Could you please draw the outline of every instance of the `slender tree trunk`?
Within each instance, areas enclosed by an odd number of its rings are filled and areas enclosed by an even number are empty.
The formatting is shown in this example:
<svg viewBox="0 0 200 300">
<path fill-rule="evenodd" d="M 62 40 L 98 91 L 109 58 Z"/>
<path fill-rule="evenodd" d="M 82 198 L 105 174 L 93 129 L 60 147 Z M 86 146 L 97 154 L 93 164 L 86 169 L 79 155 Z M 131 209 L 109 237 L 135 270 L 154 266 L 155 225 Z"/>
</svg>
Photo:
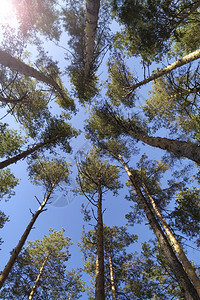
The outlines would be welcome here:
<svg viewBox="0 0 200 300">
<path fill-rule="evenodd" d="M 200 280 L 197 275 L 195 271 L 195 269 L 187 258 L 181 246 L 173 234 L 165 219 L 164 219 L 157 206 L 153 198 L 150 194 L 147 187 L 146 187 L 145 183 L 143 183 L 144 189 L 152 205 L 153 209 L 158 217 L 164 228 L 167 236 L 173 247 L 185 270 L 189 277 L 193 283 L 194 286 L 197 291 L 199 296 L 200 296 Z"/>
<path fill-rule="evenodd" d="M 193 143 L 170 139 L 167 138 L 155 137 L 150 136 L 144 133 L 132 130 L 128 130 L 128 133 L 132 136 L 139 140 L 140 140 L 149 145 L 155 147 L 174 153 L 175 156 L 180 157 L 185 157 L 194 161 L 200 164 L 200 148 L 197 144 Z"/>
<path fill-rule="evenodd" d="M 113 267 L 112 260 L 111 251 L 110 242 L 108 242 L 109 260 L 110 277 L 111 282 L 112 298 L 114 300 L 116 300 L 116 290 L 115 286 L 114 277 Z"/>
<path fill-rule="evenodd" d="M 31 288 L 31 292 L 30 292 L 28 300 L 32 300 L 33 298 L 33 296 L 35 292 L 39 281 L 42 274 L 47 261 L 49 257 L 50 253 L 48 253 L 45 258 L 40 269 L 39 274 L 38 273 L 34 286 Z"/>
<path fill-rule="evenodd" d="M 1 96 L 0 97 L 0 102 L 7 104 L 21 104 L 33 102 L 29 100 L 25 97 L 27 96 L 25 95 L 19 99 L 6 98 Z"/>
<path fill-rule="evenodd" d="M 14 163 L 15 163 L 20 160 L 25 158 L 29 155 L 33 153 L 44 146 L 49 144 L 57 140 L 60 136 L 58 135 L 54 137 L 47 141 L 39 143 L 35 146 L 27 150 L 23 151 L 19 154 L 5 160 L 1 162 L 0 163 L 0 169 L 2 169 Z"/>
<path fill-rule="evenodd" d="M 131 90 L 126 94 L 128 95 L 132 93 L 135 89 L 148 83 L 171 72 L 171 71 L 176 69 L 199 58 L 200 58 L 200 49 L 197 50 L 179 59 L 175 62 L 171 64 L 159 71 L 147 78 L 127 88 Z"/>
<path fill-rule="evenodd" d="M 85 30 L 86 40 L 86 50 L 85 69 L 85 79 L 87 79 L 88 75 L 89 75 L 91 63 L 93 58 L 94 47 L 95 41 L 96 31 L 98 20 L 98 16 L 100 5 L 100 0 L 87 0 L 86 3 L 86 26 Z"/>
<path fill-rule="evenodd" d="M 158 240 L 160 247 L 164 254 L 168 264 L 171 270 L 174 274 L 180 286 L 180 287 L 184 293 L 185 297 L 186 300 L 195 300 L 200 299 L 196 290 L 191 282 L 188 277 L 181 264 L 177 258 L 170 245 L 157 220 L 154 215 L 148 203 L 143 195 L 134 178 L 128 167 L 124 161 L 121 155 L 119 154 L 118 156 L 122 163 L 137 194 L 140 199 L 142 205 L 149 222 L 149 223 L 155 234 Z"/>
<path fill-rule="evenodd" d="M 101 183 L 101 179 L 99 179 L 98 184 L 98 204 L 97 211 L 98 209 L 97 216 L 97 250 L 96 269 L 96 276 L 95 295 L 95 300 L 104 300 L 105 298 L 104 276 L 104 252 L 103 233 L 103 226 L 102 207 L 102 194 Z"/>
<path fill-rule="evenodd" d="M 33 216 L 27 227 L 18 243 L 18 244 L 14 250 L 7 264 L 2 272 L 0 276 L 0 288 L 2 287 L 12 268 L 21 250 L 24 245 L 27 238 L 35 222 L 40 214 L 43 210 L 48 201 L 53 190 L 56 184 L 57 183 L 53 183 L 47 195 L 42 203 L 38 209 Z"/>
</svg>

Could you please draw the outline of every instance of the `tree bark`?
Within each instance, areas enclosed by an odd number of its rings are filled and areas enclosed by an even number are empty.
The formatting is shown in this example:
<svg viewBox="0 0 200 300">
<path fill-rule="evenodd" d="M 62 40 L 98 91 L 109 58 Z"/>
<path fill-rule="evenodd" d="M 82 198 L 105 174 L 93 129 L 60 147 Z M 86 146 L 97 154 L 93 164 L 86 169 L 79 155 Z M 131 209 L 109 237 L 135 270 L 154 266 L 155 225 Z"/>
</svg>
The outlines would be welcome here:
<svg viewBox="0 0 200 300">
<path fill-rule="evenodd" d="M 175 156 L 181 157 L 185 157 L 194 161 L 199 164 L 200 164 L 200 147 L 196 144 L 189 142 L 187 142 L 176 140 L 165 138 L 157 137 L 153 137 L 141 132 L 132 130 L 128 130 L 128 133 L 132 136 L 139 140 L 140 140 L 149 145 L 155 147 L 174 153 Z"/>
<path fill-rule="evenodd" d="M 85 30 L 86 40 L 86 49 L 85 68 L 85 79 L 87 79 L 88 75 L 89 75 L 91 63 L 93 58 L 94 48 L 95 41 L 96 31 L 98 20 L 98 15 L 100 7 L 100 0 L 87 0 L 86 3 L 86 26 Z"/>
<path fill-rule="evenodd" d="M 135 89 L 148 83 L 171 72 L 171 71 L 176 69 L 199 58 L 200 58 L 200 49 L 197 50 L 179 59 L 173 63 L 171 64 L 147 78 L 127 88 L 131 90 L 126 94 L 128 95 L 132 93 Z"/>
<path fill-rule="evenodd" d="M 170 245 L 157 220 L 154 215 L 148 203 L 143 195 L 134 178 L 128 167 L 120 154 L 119 153 L 119 158 L 122 163 L 127 174 L 140 200 L 148 220 L 150 225 L 154 232 L 158 240 L 160 247 L 164 254 L 168 264 L 171 270 L 174 274 L 180 286 L 180 287 L 184 293 L 185 297 L 186 300 L 195 300 L 200 299 L 197 292 L 184 270 L 181 264 L 177 258 Z"/>
<path fill-rule="evenodd" d="M 190 279 L 193 283 L 194 286 L 197 291 L 197 292 L 200 297 L 200 280 L 195 271 L 195 269 L 187 258 L 181 246 L 175 237 L 171 230 L 166 221 L 163 217 L 158 208 L 153 198 L 150 194 L 147 187 L 146 186 L 144 182 L 143 185 L 143 186 L 146 193 L 148 197 L 155 212 L 164 228 L 167 236 L 173 247 L 185 270 Z"/>
<path fill-rule="evenodd" d="M 32 300 L 33 298 L 33 296 L 35 292 L 39 281 L 42 274 L 47 261 L 49 257 L 50 253 L 48 253 L 45 258 L 40 269 L 39 274 L 38 273 L 34 286 L 31 288 L 31 292 L 30 292 L 28 300 Z"/>
<path fill-rule="evenodd" d="M 104 279 L 104 251 L 103 232 L 103 226 L 102 207 L 102 194 L 101 183 L 101 179 L 99 179 L 98 182 L 98 193 L 97 220 L 97 250 L 96 269 L 96 276 L 95 295 L 95 300 L 104 300 L 105 298 L 105 289 L 104 284 L 105 286 Z"/>
<path fill-rule="evenodd" d="M 22 74 L 27 76 L 32 77 L 49 85 L 53 87 L 60 93 L 62 97 L 64 97 L 63 93 L 61 89 L 57 83 L 51 78 L 48 77 L 44 74 L 40 72 L 26 64 L 22 62 L 18 59 L 12 56 L 4 51 L 0 50 L 0 64 L 6 67 L 8 67 L 12 70 L 16 71 Z"/>
<path fill-rule="evenodd" d="M 0 287 L 1 289 L 12 268 L 21 250 L 24 245 L 27 238 L 33 226 L 39 215 L 40 215 L 48 201 L 54 188 L 56 184 L 57 183 L 53 183 L 47 195 L 42 203 L 38 209 L 33 216 L 27 227 L 18 243 L 18 244 L 14 250 L 7 264 L 2 272 L 0 276 Z"/>
<path fill-rule="evenodd" d="M 57 140 L 60 136 L 57 135 L 51 139 L 45 142 L 38 143 L 37 145 L 27 150 L 23 151 L 19 154 L 5 160 L 1 162 L 0 163 L 0 169 L 2 169 L 14 163 L 15 163 L 20 160 L 25 158 L 29 155 L 33 153 L 44 146 L 49 144 Z"/>
<path fill-rule="evenodd" d="M 110 242 L 108 242 L 109 260 L 110 277 L 111 283 L 112 299 L 115 300 L 116 300 L 116 290 L 115 286 L 114 277 L 113 267 L 112 260 L 111 251 Z"/>
</svg>

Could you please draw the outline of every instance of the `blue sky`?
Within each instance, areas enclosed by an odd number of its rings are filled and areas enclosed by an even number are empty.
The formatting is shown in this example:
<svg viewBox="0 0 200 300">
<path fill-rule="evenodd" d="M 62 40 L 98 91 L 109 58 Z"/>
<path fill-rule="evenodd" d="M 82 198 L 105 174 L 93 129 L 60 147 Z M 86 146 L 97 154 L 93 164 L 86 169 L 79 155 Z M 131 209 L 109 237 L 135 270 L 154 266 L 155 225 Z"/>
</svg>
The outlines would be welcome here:
<svg viewBox="0 0 200 300">
<path fill-rule="evenodd" d="M 32 185 L 29 181 L 26 170 L 27 165 L 25 160 L 19 162 L 15 165 L 12 165 L 11 169 L 16 177 L 20 179 L 19 185 L 15 189 L 15 195 L 7 202 L 1 201 L 1 209 L 5 214 L 10 216 L 10 221 L 6 223 L 4 227 L 1 231 L 1 236 L 4 242 L 2 245 L 0 267 L 3 268 L 9 259 L 9 253 L 17 244 L 27 225 L 31 218 L 30 208 L 32 212 L 37 211 L 38 205 L 35 196 L 42 201 L 44 195 L 44 191 L 41 187 Z M 87 203 L 87 200 L 82 196 L 74 196 L 71 191 L 70 190 L 67 199 L 63 198 L 62 192 L 55 192 L 52 198 L 52 204 L 48 205 L 48 210 L 40 215 L 35 225 L 35 229 L 32 230 L 27 240 L 40 239 L 47 234 L 50 227 L 58 230 L 65 229 L 65 235 L 71 237 L 74 244 L 71 248 L 72 256 L 69 262 L 69 266 L 75 268 L 80 267 L 82 263 L 80 250 L 75 244 L 80 241 L 82 226 L 86 224 L 83 221 L 83 216 L 80 212 L 82 203 Z M 104 214 L 104 224 L 111 226 L 117 225 L 121 226 L 126 224 L 125 214 L 129 212 L 130 205 L 131 203 L 124 199 L 127 194 L 127 187 L 120 191 L 119 195 L 115 197 L 108 194 L 103 204 L 103 208 L 107 208 Z M 89 144 L 84 137 L 84 132 L 77 139 L 72 140 L 73 150 L 72 155 L 68 154 L 65 155 L 66 161 L 71 163 L 73 172 L 71 176 L 71 183 L 70 189 L 75 187 L 76 170 L 74 156 L 77 151 L 84 149 L 85 151 L 89 150 Z M 141 224 L 129 229 L 131 233 L 139 234 L 139 240 L 138 244 L 133 244 L 128 251 L 140 250 L 140 241 L 146 241 L 152 238 L 152 234 L 147 225 Z M 67 63 L 63 58 L 64 49 L 58 48 L 51 43 L 47 43 L 47 51 L 60 61 L 60 66 L 64 67 Z M 140 143 L 141 154 L 146 152 L 151 159 L 156 159 L 160 158 L 164 151 L 155 149 L 149 146 L 145 146 Z M 84 108 L 81 108 L 77 115 L 73 117 L 72 124 L 77 128 L 83 129 L 83 125 L 86 114 Z M 135 60 L 130 62 L 130 68 L 136 70 L 141 79 L 143 78 L 143 71 L 139 63 L 140 59 Z M 142 104 L 147 95 L 148 87 L 139 90 L 140 100 L 138 105 Z M 191 258 L 198 263 L 199 253 L 195 250 L 191 250 L 187 248 Z M 105 62 L 97 73 L 104 79 L 106 73 Z M 4 121 L 9 123 L 13 128 L 17 127 L 12 117 L 8 116 Z M 65 86 L 70 87 L 70 83 L 67 76 L 63 78 Z M 135 166 L 136 158 L 133 156 L 129 166 Z M 127 175 L 123 172 L 121 179 L 123 183 L 127 180 Z M 60 44 L 66 47 L 66 38 L 63 36 Z M 52 105 L 52 112 L 59 113 L 57 106 Z M 4 115 L 3 109 L 0 113 L 0 117 Z M 82 299 L 88 299 L 84 295 Z M 88 225 L 87 229 L 92 229 Z M 96 224 L 93 220 L 91 223 Z"/>
</svg>

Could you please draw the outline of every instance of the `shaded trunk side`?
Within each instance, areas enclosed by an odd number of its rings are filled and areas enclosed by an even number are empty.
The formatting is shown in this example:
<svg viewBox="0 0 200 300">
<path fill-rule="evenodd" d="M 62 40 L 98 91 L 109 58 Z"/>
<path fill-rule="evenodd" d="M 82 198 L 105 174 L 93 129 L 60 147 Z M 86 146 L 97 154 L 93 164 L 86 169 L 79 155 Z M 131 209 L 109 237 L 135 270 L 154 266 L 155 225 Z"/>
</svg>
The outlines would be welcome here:
<svg viewBox="0 0 200 300">
<path fill-rule="evenodd" d="M 29 155 L 33 153 L 37 150 L 41 148 L 46 145 L 50 144 L 52 142 L 56 141 L 60 136 L 57 135 L 51 139 L 45 142 L 38 143 L 37 145 L 27 150 L 23 151 L 19 154 L 5 160 L 1 162 L 0 163 L 0 169 L 2 169 L 14 163 L 15 163 L 20 160 L 27 157 Z"/>
<path fill-rule="evenodd" d="M 143 182 L 144 189 L 152 205 L 153 209 L 158 217 L 165 230 L 166 234 L 174 249 L 177 254 L 178 257 L 182 263 L 183 266 L 186 272 L 193 283 L 194 286 L 197 291 L 199 296 L 200 296 L 200 280 L 197 275 L 195 271 L 195 269 L 187 258 L 181 246 L 173 234 L 165 219 L 164 219 L 157 206 L 153 198 L 150 194 L 145 184 Z"/>
<path fill-rule="evenodd" d="M 110 277 L 111 283 L 112 299 L 115 300 L 116 300 L 116 291 L 114 277 L 113 267 L 112 260 L 111 251 L 110 242 L 108 242 L 108 246 L 109 260 Z"/>
<path fill-rule="evenodd" d="M 167 261 L 168 265 L 175 276 L 178 283 L 179 283 L 180 287 L 184 293 L 185 297 L 186 300 L 200 300 L 200 297 L 199 297 L 197 292 L 184 270 L 181 264 L 177 258 L 170 245 L 158 222 L 153 213 L 148 203 L 143 195 L 134 178 L 128 167 L 124 161 L 121 155 L 119 154 L 118 156 L 121 161 L 128 176 L 140 200 L 146 215 L 150 225 L 154 232 L 158 240 L 160 247 L 164 254 Z"/>
<path fill-rule="evenodd" d="M 98 182 L 98 194 L 97 221 L 97 250 L 96 269 L 96 275 L 95 294 L 95 300 L 103 300 L 105 299 L 105 295 L 104 270 L 104 251 L 103 232 L 103 226 L 102 207 L 102 194 L 101 183 L 101 179 L 99 179 Z"/>
<path fill-rule="evenodd" d="M 47 261 L 49 257 L 50 253 L 48 253 L 45 258 L 40 269 L 39 274 L 38 273 L 34 286 L 31 288 L 31 292 L 30 292 L 28 300 L 32 300 L 33 298 L 33 296 L 35 292 L 39 281 L 42 274 Z"/>
<path fill-rule="evenodd" d="M 135 138 L 142 141 L 147 144 L 151 146 L 159 148 L 173 153 L 175 156 L 180 157 L 185 157 L 196 162 L 196 163 L 200 164 L 200 148 L 197 144 L 189 142 L 182 141 L 165 138 L 148 136 L 150 135 L 144 133 L 132 130 L 128 130 L 128 133 Z"/>
<path fill-rule="evenodd" d="M 11 256 L 7 264 L 2 272 L 0 276 L 0 288 L 2 287 L 12 268 L 21 250 L 24 245 L 27 238 L 35 222 L 47 203 L 54 188 L 56 183 L 53 183 L 47 195 L 42 203 L 36 212 L 33 216 L 26 229 L 20 239 L 17 246 L 16 247 L 13 251 Z"/>
<path fill-rule="evenodd" d="M 85 78 L 86 80 L 90 72 L 90 67 L 92 62 L 94 50 L 95 41 L 96 31 L 98 20 L 98 15 L 100 7 L 100 0 L 87 0 L 86 5 L 86 26 L 85 30 L 86 40 L 86 49 L 85 68 Z"/>
<path fill-rule="evenodd" d="M 197 50 L 181 58 L 164 68 L 154 74 L 143 80 L 129 87 L 126 88 L 131 90 L 127 93 L 127 96 L 132 93 L 135 89 L 144 85 L 152 81 L 169 73 L 173 70 L 174 70 L 197 59 L 200 58 L 200 49 Z"/>
</svg>

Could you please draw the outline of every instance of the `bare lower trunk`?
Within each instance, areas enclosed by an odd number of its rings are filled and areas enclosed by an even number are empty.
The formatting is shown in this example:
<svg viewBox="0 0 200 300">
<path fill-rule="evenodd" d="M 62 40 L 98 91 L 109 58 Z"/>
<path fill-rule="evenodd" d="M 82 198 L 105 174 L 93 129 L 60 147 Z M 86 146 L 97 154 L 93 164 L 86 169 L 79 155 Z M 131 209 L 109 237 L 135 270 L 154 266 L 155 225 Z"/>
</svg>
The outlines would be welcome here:
<svg viewBox="0 0 200 300">
<path fill-rule="evenodd" d="M 97 222 L 97 250 L 96 269 L 96 276 L 95 295 L 95 300 L 104 300 L 105 298 L 104 278 L 104 253 L 103 234 L 103 227 L 102 208 L 102 194 L 101 185 L 101 181 L 99 178 L 98 185 L 98 203 Z"/>
<path fill-rule="evenodd" d="M 171 270 L 174 274 L 180 286 L 180 287 L 184 293 L 185 297 L 186 300 L 195 300 L 200 299 L 197 292 L 184 270 L 181 264 L 177 258 L 170 245 L 158 222 L 153 213 L 148 203 L 143 195 L 134 178 L 128 167 L 124 161 L 121 155 L 119 154 L 118 156 L 122 163 L 137 194 L 140 200 L 148 220 L 150 225 L 154 232 L 158 240 L 160 247 L 164 254 L 168 264 Z"/>
<path fill-rule="evenodd" d="M 2 169 L 14 163 L 15 163 L 20 160 L 25 158 L 29 155 L 33 153 L 44 146 L 49 144 L 57 140 L 60 136 L 56 136 L 51 139 L 45 142 L 40 143 L 33 147 L 27 150 L 23 151 L 19 154 L 5 160 L 1 162 L 0 163 L 0 169 Z"/>
<path fill-rule="evenodd" d="M 193 283 L 194 286 L 197 291 L 199 296 L 200 296 L 200 280 L 197 275 L 195 271 L 195 269 L 187 258 L 181 246 L 173 234 L 170 228 L 160 212 L 153 198 L 150 194 L 145 184 L 143 183 L 144 188 L 147 195 L 152 205 L 153 209 L 158 217 L 164 228 L 167 236 L 173 247 L 185 270 L 189 277 Z"/>
<path fill-rule="evenodd" d="M 52 86 L 57 89 L 60 89 L 57 83 L 52 79 L 48 77 L 47 76 L 26 64 L 22 62 L 18 59 L 12 56 L 6 52 L 1 50 L 0 51 L 0 64 L 6 67 L 8 67 L 12 70 L 14 70 L 18 72 L 27 76 L 32 77 L 47 84 Z"/>
<path fill-rule="evenodd" d="M 131 90 L 126 94 L 128 95 L 132 93 L 135 89 L 148 83 L 171 72 L 171 71 L 176 69 L 199 58 L 200 58 L 200 49 L 197 50 L 181 58 L 159 71 L 147 78 L 127 88 Z"/>
<path fill-rule="evenodd" d="M 28 300 L 32 300 L 33 298 L 33 296 L 35 292 L 39 281 L 42 274 L 47 261 L 49 257 L 50 253 L 48 253 L 45 258 L 43 262 L 42 267 L 40 269 L 39 274 L 38 274 L 34 285 L 31 289 L 31 292 L 30 292 Z"/>
<path fill-rule="evenodd" d="M 98 20 L 98 16 L 100 5 L 100 0 L 87 0 L 86 3 L 86 26 L 85 30 L 86 38 L 86 50 L 85 69 L 85 79 L 87 79 L 88 75 L 89 75 L 91 63 L 93 58 L 94 49 L 95 41 L 96 31 Z"/>
<path fill-rule="evenodd" d="M 112 298 L 114 300 L 116 300 L 116 292 L 114 278 L 113 266 L 112 262 L 111 251 L 110 244 L 108 241 L 109 245 L 108 243 L 109 253 L 109 261 L 110 277 L 111 282 Z"/>
<path fill-rule="evenodd" d="M 27 238 L 35 222 L 40 214 L 43 210 L 48 201 L 53 190 L 55 186 L 55 182 L 51 187 L 48 193 L 43 202 L 40 206 L 36 212 L 33 216 L 27 227 L 22 236 L 18 244 L 14 250 L 7 264 L 2 272 L 0 276 L 0 288 L 2 287 L 12 268 L 21 250 L 24 245 Z"/>
<path fill-rule="evenodd" d="M 153 137 L 141 132 L 130 130 L 127 132 L 132 136 L 139 140 L 140 140 L 149 145 L 155 147 L 171 152 L 176 156 L 179 157 L 185 157 L 194 161 L 200 164 L 200 147 L 196 144 L 189 142 L 187 142 L 176 140 L 165 138 L 157 137 Z"/>
</svg>

